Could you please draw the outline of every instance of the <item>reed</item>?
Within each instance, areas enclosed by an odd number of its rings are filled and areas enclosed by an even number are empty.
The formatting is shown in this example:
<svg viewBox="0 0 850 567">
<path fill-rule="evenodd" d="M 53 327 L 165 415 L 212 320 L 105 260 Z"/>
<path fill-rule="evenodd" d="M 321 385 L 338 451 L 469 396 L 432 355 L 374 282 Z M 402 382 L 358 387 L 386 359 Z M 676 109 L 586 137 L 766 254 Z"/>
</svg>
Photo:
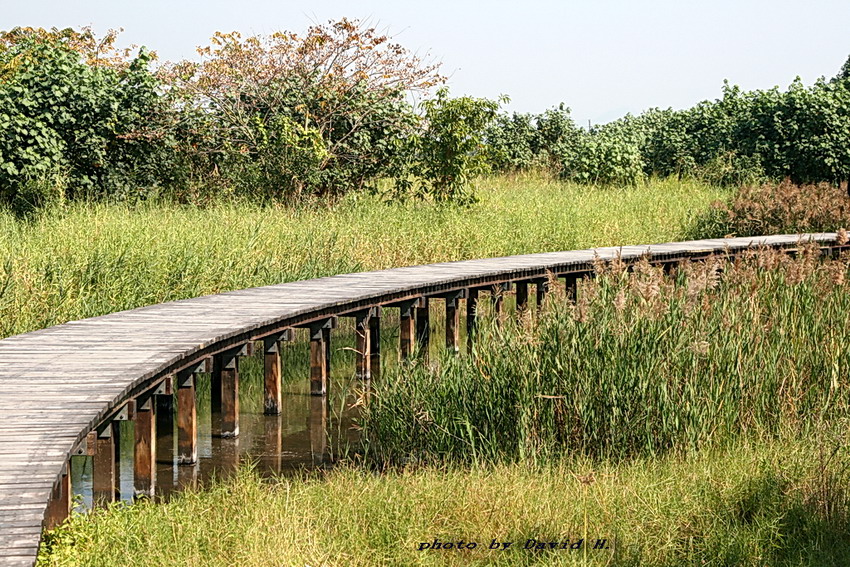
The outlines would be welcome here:
<svg viewBox="0 0 850 567">
<path fill-rule="evenodd" d="M 817 248 L 807 247 L 795 259 L 778 252 L 750 254 L 736 262 L 720 259 L 684 265 L 672 278 L 642 260 L 631 273 L 621 265 L 598 266 L 597 278 L 581 282 L 575 304 L 566 301 L 563 292 L 552 297 L 540 317 L 486 317 L 470 357 L 444 357 L 432 366 L 417 361 L 382 379 L 362 418 L 368 460 L 379 465 L 410 463 L 552 461 L 567 453 L 614 460 L 657 456 L 670 451 L 696 451 L 712 445 L 727 445 L 742 438 L 752 440 L 807 435 L 846 416 L 850 407 L 850 352 L 848 256 L 820 262 Z"/>
</svg>

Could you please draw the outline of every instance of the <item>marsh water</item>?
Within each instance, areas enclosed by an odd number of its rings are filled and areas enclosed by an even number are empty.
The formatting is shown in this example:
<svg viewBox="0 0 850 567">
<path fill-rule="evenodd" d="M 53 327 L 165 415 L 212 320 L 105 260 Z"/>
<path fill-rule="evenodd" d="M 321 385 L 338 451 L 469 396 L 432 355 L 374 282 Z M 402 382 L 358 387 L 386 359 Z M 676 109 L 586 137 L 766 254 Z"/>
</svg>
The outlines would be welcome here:
<svg viewBox="0 0 850 567">
<path fill-rule="evenodd" d="M 301 474 L 305 471 L 328 467 L 341 456 L 357 449 L 359 438 L 357 427 L 357 400 L 363 393 L 363 382 L 355 377 L 354 329 L 350 319 L 340 319 L 340 328 L 332 332 L 331 389 L 327 399 L 309 395 L 309 344 L 305 330 L 296 330 L 294 342 L 281 344 L 283 395 L 282 413 L 277 416 L 263 415 L 263 361 L 261 353 L 239 359 L 240 391 L 239 437 L 219 438 L 211 434 L 214 415 L 211 411 L 210 376 L 200 373 L 195 387 L 198 425 L 198 459 L 195 465 L 176 465 L 176 425 L 172 408 L 159 404 L 157 419 L 157 445 L 156 498 L 166 500 L 177 491 L 232 474 L 241 464 L 250 463 L 264 476 Z M 134 434 L 132 421 L 123 421 L 120 425 L 118 476 L 120 480 L 120 500 L 133 501 L 133 454 Z M 84 510 L 92 507 L 92 456 L 74 456 L 71 460 L 71 482 L 77 509 Z M 398 364 L 398 320 L 388 312 L 383 319 L 381 337 L 382 373 L 387 374 Z M 437 357 L 444 344 L 443 316 L 432 307 L 430 352 Z M 461 345 L 465 343 L 465 329 L 462 325 Z"/>
</svg>

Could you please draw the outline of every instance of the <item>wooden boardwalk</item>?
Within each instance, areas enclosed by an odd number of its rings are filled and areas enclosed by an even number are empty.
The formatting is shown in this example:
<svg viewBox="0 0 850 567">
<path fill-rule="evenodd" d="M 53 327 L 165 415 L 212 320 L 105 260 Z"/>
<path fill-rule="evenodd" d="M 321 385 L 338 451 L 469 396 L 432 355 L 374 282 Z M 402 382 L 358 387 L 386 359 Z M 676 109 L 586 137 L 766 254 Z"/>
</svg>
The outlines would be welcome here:
<svg viewBox="0 0 850 567">
<path fill-rule="evenodd" d="M 336 276 L 249 289 L 154 305 L 64 324 L 0 340 L 0 565 L 33 565 L 51 497 L 67 490 L 66 465 L 73 451 L 91 451 L 94 437 L 126 403 L 184 369 L 212 356 L 267 337 L 278 337 L 286 328 L 313 324 L 318 329 L 327 318 L 430 296 L 437 297 L 458 290 L 474 289 L 504 282 L 532 282 L 552 273 L 559 275 L 588 271 L 596 255 L 603 259 L 633 260 L 647 253 L 652 261 L 668 261 L 760 246 L 795 247 L 801 238 L 815 240 L 825 246 L 835 243 L 835 233 L 724 239 L 526 255 L 436 264 Z"/>
</svg>

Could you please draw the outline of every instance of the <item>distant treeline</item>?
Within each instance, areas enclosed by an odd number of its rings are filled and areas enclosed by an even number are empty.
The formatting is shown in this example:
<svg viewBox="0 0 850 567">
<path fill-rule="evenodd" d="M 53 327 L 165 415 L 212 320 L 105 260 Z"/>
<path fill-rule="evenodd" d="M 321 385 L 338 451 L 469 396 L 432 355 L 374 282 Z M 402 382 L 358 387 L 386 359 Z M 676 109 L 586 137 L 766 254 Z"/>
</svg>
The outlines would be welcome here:
<svg viewBox="0 0 850 567">
<path fill-rule="evenodd" d="M 237 33 L 214 35 L 210 46 L 199 49 L 200 60 L 154 65 L 155 56 L 144 48 L 134 52 L 116 49 L 114 31 L 99 39 L 90 30 L 19 28 L 0 33 L 0 203 L 24 212 L 54 201 L 85 198 L 137 200 L 161 195 L 195 203 L 233 193 L 287 201 L 336 197 L 352 191 L 375 190 L 378 180 L 391 180 L 384 188 L 394 197 L 421 196 L 440 201 L 468 202 L 472 197 L 468 182 L 479 173 L 545 168 L 566 179 L 593 184 L 633 184 L 648 176 L 692 176 L 723 184 L 788 177 L 798 182 L 836 182 L 850 177 L 850 64 L 834 78 L 806 87 L 796 80 L 789 89 L 747 92 L 726 85 L 722 99 L 682 111 L 652 110 L 588 130 L 577 127 L 564 106 L 536 115 L 499 113 L 500 101 L 468 97 L 450 98 L 437 65 L 424 61 L 375 29 L 347 19 L 309 28 L 303 35 L 286 32 L 244 39 Z"/>
</svg>

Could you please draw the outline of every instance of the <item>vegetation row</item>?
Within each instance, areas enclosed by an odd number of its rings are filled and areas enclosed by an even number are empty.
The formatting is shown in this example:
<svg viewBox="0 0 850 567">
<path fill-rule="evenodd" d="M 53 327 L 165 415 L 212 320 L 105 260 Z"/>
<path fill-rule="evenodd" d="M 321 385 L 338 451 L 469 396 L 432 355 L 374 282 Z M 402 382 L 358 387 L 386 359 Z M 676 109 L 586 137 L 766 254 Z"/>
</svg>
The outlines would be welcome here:
<svg viewBox="0 0 850 567">
<path fill-rule="evenodd" d="M 499 113 L 500 101 L 468 97 L 450 98 L 437 64 L 421 59 L 379 31 L 360 22 L 344 19 L 309 28 L 304 34 L 281 32 L 262 37 L 242 37 L 237 33 L 217 33 L 194 61 L 167 62 L 154 66 L 155 55 L 144 47 L 135 52 L 116 49 L 116 32 L 98 39 L 90 30 L 19 28 L 0 33 L 0 203 L 24 213 L 47 203 L 84 198 L 104 198 L 134 201 L 164 195 L 192 203 L 235 194 L 294 202 L 317 197 L 336 198 L 346 193 L 381 190 L 390 197 L 426 196 L 438 201 L 470 202 L 470 179 L 483 172 L 544 168 L 567 180 L 592 184 L 634 184 L 650 176 L 695 177 L 716 185 L 787 178 L 799 183 L 838 183 L 850 177 L 850 62 L 833 78 L 805 87 L 798 79 L 786 90 L 747 91 L 725 84 L 722 97 L 681 111 L 655 109 L 589 129 L 579 128 L 563 105 L 536 115 Z"/>
</svg>

